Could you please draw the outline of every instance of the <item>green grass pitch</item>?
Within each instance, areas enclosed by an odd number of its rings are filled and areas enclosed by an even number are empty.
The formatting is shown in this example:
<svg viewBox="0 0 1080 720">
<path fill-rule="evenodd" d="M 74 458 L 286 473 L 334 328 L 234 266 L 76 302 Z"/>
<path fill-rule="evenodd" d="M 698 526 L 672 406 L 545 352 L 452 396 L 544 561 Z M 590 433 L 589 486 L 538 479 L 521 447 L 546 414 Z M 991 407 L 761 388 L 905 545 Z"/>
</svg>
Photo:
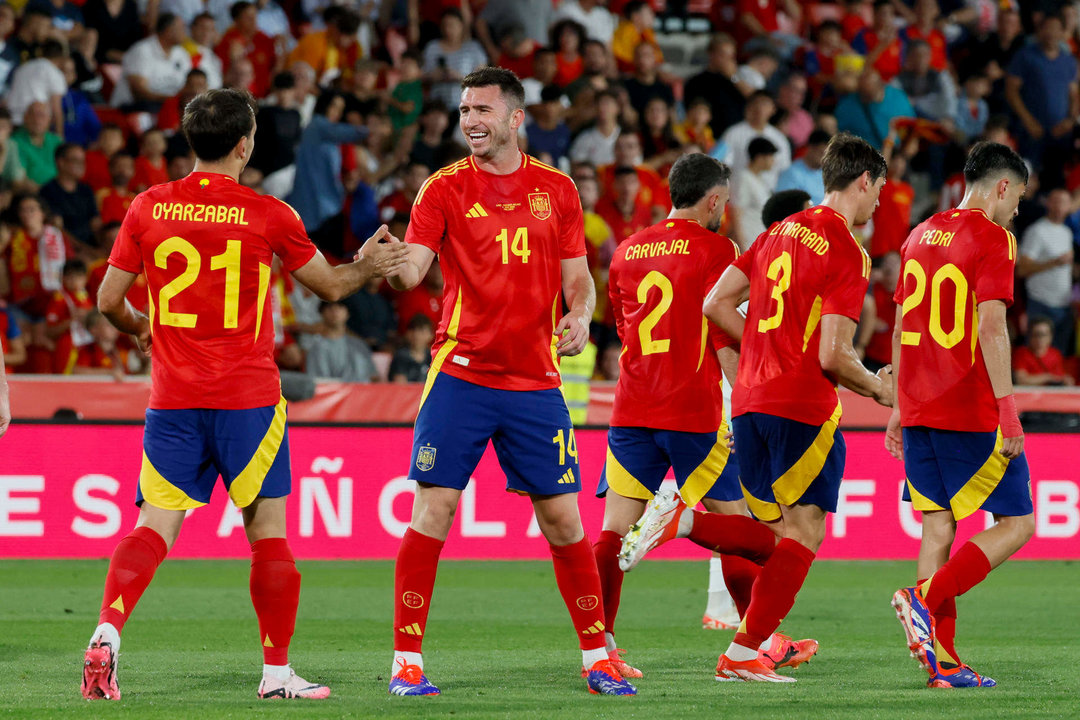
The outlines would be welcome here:
<svg viewBox="0 0 1080 720">
<path fill-rule="evenodd" d="M 390 663 L 392 563 L 382 562 L 300 562 L 304 583 L 291 660 L 302 676 L 331 685 L 330 700 L 263 703 L 254 699 L 261 663 L 254 615 L 248 595 L 246 561 L 166 561 L 126 628 L 119 672 L 123 701 L 86 703 L 78 694 L 82 650 L 95 623 L 106 564 L 102 561 L 2 561 L 0 570 L 0 717 L 51 718 L 416 718 L 740 718 L 1080 718 L 1080 612 L 1077 608 L 1078 563 L 1007 563 L 959 603 L 959 649 L 975 667 L 1001 683 L 993 690 L 931 691 L 923 686 L 927 677 L 909 656 L 888 598 L 912 574 L 914 563 L 824 562 L 815 565 L 783 629 L 798 637 L 816 637 L 822 645 L 818 658 L 794 672 L 800 682 L 781 686 L 713 682 L 713 665 L 732 634 L 700 629 L 707 562 L 646 562 L 626 578 L 617 634 L 629 660 L 645 672 L 637 698 L 590 697 L 578 673 L 581 658 L 548 562 L 443 562 L 425 644 L 428 673 L 444 693 L 438 698 L 391 698 L 386 691 Z"/>
</svg>

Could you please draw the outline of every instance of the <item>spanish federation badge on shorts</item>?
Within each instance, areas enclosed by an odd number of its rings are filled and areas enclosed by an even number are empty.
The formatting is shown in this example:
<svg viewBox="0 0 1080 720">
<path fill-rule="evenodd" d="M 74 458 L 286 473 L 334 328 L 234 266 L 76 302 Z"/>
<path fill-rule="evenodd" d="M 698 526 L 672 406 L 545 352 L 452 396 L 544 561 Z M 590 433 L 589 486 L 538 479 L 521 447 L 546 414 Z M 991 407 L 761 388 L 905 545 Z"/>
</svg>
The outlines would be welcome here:
<svg viewBox="0 0 1080 720">
<path fill-rule="evenodd" d="M 425 472 L 431 470 L 435 463 L 437 449 L 429 445 L 424 445 L 419 448 L 416 461 L 416 467 L 421 471 Z"/>
</svg>

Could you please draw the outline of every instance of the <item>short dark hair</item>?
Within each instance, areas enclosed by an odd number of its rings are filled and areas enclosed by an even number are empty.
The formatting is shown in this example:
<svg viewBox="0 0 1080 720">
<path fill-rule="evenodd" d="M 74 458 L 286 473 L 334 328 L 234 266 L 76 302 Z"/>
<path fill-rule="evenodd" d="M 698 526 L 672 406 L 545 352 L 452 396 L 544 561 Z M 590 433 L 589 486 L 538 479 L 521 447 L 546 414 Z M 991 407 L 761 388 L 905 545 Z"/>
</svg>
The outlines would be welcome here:
<svg viewBox="0 0 1080 720">
<path fill-rule="evenodd" d="M 814 129 L 808 137 L 807 145 L 826 145 L 831 140 L 831 135 L 827 131 L 819 129 Z"/>
<path fill-rule="evenodd" d="M 66 276 L 74 274 L 87 274 L 88 271 L 86 263 L 82 260 L 77 258 L 66 260 L 62 268 L 62 276 Z"/>
<path fill-rule="evenodd" d="M 339 97 L 344 99 L 344 95 L 338 91 L 333 89 L 323 91 L 318 97 L 313 108 L 313 114 L 321 116 L 325 116 L 327 111 L 334 100 Z"/>
<path fill-rule="evenodd" d="M 461 82 L 461 89 L 495 86 L 499 87 L 501 95 L 511 111 L 524 108 L 525 94 L 521 81 L 516 74 L 507 69 L 491 66 L 487 66 L 478 69 L 465 76 Z"/>
<path fill-rule="evenodd" d="M 637 171 L 634 167 L 627 165 L 623 165 L 615 168 L 613 172 L 613 178 L 633 175 L 631 176 L 637 177 Z"/>
<path fill-rule="evenodd" d="M 154 30 L 155 34 L 160 34 L 166 31 L 176 20 L 178 16 L 172 13 L 161 13 L 156 21 Z"/>
<path fill-rule="evenodd" d="M 294 88 L 296 84 L 296 80 L 295 75 L 290 71 L 287 70 L 276 73 L 273 77 L 271 87 L 272 90 L 285 90 Z"/>
<path fill-rule="evenodd" d="M 69 56 L 65 47 L 61 42 L 54 39 L 48 39 L 42 44 L 41 53 L 42 57 L 50 60 Z"/>
<path fill-rule="evenodd" d="M 448 109 L 446 105 L 441 99 L 436 98 L 427 100 L 422 105 L 420 114 L 423 116 L 433 113 L 441 113 L 445 115 L 448 113 Z"/>
<path fill-rule="evenodd" d="M 413 330 L 427 328 L 433 328 L 434 326 L 430 318 L 426 315 L 422 313 L 417 313 L 411 317 L 406 326 L 406 330 Z"/>
<path fill-rule="evenodd" d="M 70 142 L 65 142 L 58 146 L 54 152 L 54 162 L 57 162 L 65 158 L 70 151 L 75 148 L 82 149 L 82 146 L 78 144 Z"/>
<path fill-rule="evenodd" d="M 249 135 L 254 127 L 256 108 L 256 103 L 249 91 L 230 88 L 222 88 L 207 91 L 196 96 L 185 107 L 181 125 L 182 131 L 197 158 L 210 162 L 224 159 L 241 139 Z"/>
<path fill-rule="evenodd" d="M 756 137 L 750 141 L 747 150 L 749 160 L 752 161 L 758 157 L 769 155 L 775 155 L 778 151 L 777 146 L 765 137 Z"/>
<path fill-rule="evenodd" d="M 1048 325 L 1052 333 L 1054 329 L 1054 322 L 1050 317 L 1043 315 L 1036 315 L 1028 319 L 1028 335 L 1030 336 L 1037 325 L 1043 324 Z"/>
<path fill-rule="evenodd" d="M 189 79 L 192 77 L 198 77 L 200 76 L 204 79 L 208 79 L 207 73 L 203 70 L 199 68 L 194 68 L 190 69 L 184 78 Z"/>
<path fill-rule="evenodd" d="M 763 89 L 754 91 L 747 99 L 746 102 L 747 106 L 757 100 L 763 99 L 767 99 L 775 105 L 776 101 L 770 93 Z"/>
<path fill-rule="evenodd" d="M 875 182 L 886 175 L 887 167 L 884 157 L 865 140 L 846 132 L 841 132 L 831 139 L 826 149 L 822 163 L 822 170 L 825 192 L 844 190 L 864 173 L 869 173 L 871 181 Z"/>
<path fill-rule="evenodd" d="M 356 34 L 362 22 L 360 15 L 355 11 L 347 7 L 342 7 L 340 12 L 335 14 L 325 22 L 329 25 L 333 25 L 342 35 L 350 36 Z"/>
<path fill-rule="evenodd" d="M 968 154 L 964 169 L 965 182 L 969 185 L 1007 173 L 1026 184 L 1029 179 L 1028 168 L 1019 154 L 1003 144 L 983 141 L 974 145 Z"/>
<path fill-rule="evenodd" d="M 647 3 L 643 0 L 632 0 L 624 6 L 623 13 L 624 17 L 629 18 L 647 6 Z"/>
<path fill-rule="evenodd" d="M 254 6 L 254 4 L 245 0 L 240 0 L 232 4 L 229 9 L 229 13 L 232 20 L 236 21 L 238 18 L 247 7 Z"/>
<path fill-rule="evenodd" d="M 777 192 L 771 195 L 763 207 L 761 216 L 762 222 L 767 229 L 775 223 L 780 222 L 792 215 L 802 211 L 806 207 L 806 203 L 811 200 L 811 196 L 803 190 L 797 189 L 790 189 Z"/>
<path fill-rule="evenodd" d="M 679 158 L 673 165 L 668 176 L 672 204 L 675 209 L 689 208 L 702 200 L 710 189 L 717 186 L 728 186 L 731 176 L 731 170 L 729 166 L 707 155 L 700 153 L 689 153 Z"/>
</svg>

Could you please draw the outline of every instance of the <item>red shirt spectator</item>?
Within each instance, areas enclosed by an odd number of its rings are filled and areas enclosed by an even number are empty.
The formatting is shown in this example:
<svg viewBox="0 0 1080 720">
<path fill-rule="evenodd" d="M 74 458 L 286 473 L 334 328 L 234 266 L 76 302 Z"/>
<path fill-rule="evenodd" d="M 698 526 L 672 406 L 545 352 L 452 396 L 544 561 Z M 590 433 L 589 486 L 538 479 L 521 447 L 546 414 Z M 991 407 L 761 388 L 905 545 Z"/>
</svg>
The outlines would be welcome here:
<svg viewBox="0 0 1080 720">
<path fill-rule="evenodd" d="M 399 323 L 399 333 L 405 334 L 410 320 L 417 314 L 422 314 L 431 319 L 434 326 L 440 321 L 442 310 L 442 291 L 434 289 L 423 283 L 412 290 L 395 293 L 396 306 Z"/>
<path fill-rule="evenodd" d="M 913 40 L 923 40 L 931 47 L 931 68 L 940 71 L 945 71 L 948 65 L 947 44 L 946 38 L 941 30 L 933 27 L 928 31 L 924 31 L 915 24 L 911 24 L 904 28 L 901 35 L 905 45 Z"/>
<path fill-rule="evenodd" d="M 903 171 L 899 171 L 894 178 L 892 171 L 879 196 L 879 205 L 873 216 L 873 233 L 870 252 L 871 258 L 878 258 L 890 252 L 898 252 L 911 229 L 911 214 L 914 191 L 911 185 L 900 179 Z M 894 166 L 898 158 L 894 158 Z"/>
<path fill-rule="evenodd" d="M 895 24 L 895 11 L 891 4 L 880 4 L 875 6 L 872 25 L 861 30 L 852 42 L 853 50 L 867 57 L 867 63 L 877 69 L 883 80 L 888 83 L 900 72 L 902 61 L 902 42 Z"/>
<path fill-rule="evenodd" d="M 606 197 L 599 200 L 596 207 L 596 213 L 601 216 L 611 229 L 616 243 L 620 243 L 631 235 L 648 227 L 652 224 L 652 211 L 650 206 L 641 204 L 635 201 L 629 214 L 624 214 L 611 199 Z"/>
<path fill-rule="evenodd" d="M 1012 361 L 1014 374 L 1022 372 L 1030 376 L 1050 375 L 1052 378 L 1049 383 L 1038 383 L 1047 384 L 1064 383 L 1067 376 L 1063 357 L 1060 351 L 1052 346 L 1048 347 L 1043 355 L 1039 358 L 1028 346 L 1021 346 L 1014 349 Z M 1036 384 L 1027 379 L 1023 384 Z"/>
<path fill-rule="evenodd" d="M 895 285 L 891 291 L 881 282 L 874 284 L 871 292 L 876 306 L 876 324 L 874 332 L 866 348 L 865 357 L 883 366 L 892 363 L 892 334 L 895 326 L 896 304 L 893 298 Z"/>
<path fill-rule="evenodd" d="M 254 71 L 253 93 L 258 97 L 263 97 L 269 92 L 272 75 L 276 60 L 276 52 L 274 40 L 257 29 L 257 8 L 253 3 L 232 4 L 231 13 L 234 24 L 224 35 L 215 50 L 222 62 L 223 72 L 228 72 L 232 63 L 235 58 L 244 57 L 251 61 Z"/>
</svg>

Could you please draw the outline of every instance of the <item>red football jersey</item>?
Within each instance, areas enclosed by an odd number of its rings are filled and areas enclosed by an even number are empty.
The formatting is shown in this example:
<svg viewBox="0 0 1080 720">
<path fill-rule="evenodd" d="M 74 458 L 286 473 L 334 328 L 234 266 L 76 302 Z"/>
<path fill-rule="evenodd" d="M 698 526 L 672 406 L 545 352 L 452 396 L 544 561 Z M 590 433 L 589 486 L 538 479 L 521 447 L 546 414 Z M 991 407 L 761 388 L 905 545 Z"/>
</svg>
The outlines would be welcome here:
<svg viewBox="0 0 1080 720">
<path fill-rule="evenodd" d="M 834 380 L 823 371 L 819 362 L 820 320 L 824 315 L 837 314 L 858 322 L 869 280 L 870 258 L 850 232 L 844 217 L 829 207 L 816 206 L 791 216 L 771 228 L 766 236 L 759 238 L 734 264 L 751 280 L 748 310 L 742 341 L 738 374 L 732 398 L 733 415 L 760 412 L 814 425 L 824 424 L 839 405 Z"/>
<path fill-rule="evenodd" d="M 306 264 L 316 253 L 297 214 L 286 204 L 270 196 L 261 196 L 224 175 L 194 172 L 186 178 L 155 187 L 139 195 L 131 205 L 111 253 L 109 263 L 132 274 L 145 271 L 149 295 L 153 348 L 151 409 L 242 409 L 274 405 L 280 400 L 280 380 L 273 358 L 274 333 L 269 295 L 273 255 L 280 256 L 284 270 L 290 273 Z"/>
<path fill-rule="evenodd" d="M 405 241 L 424 245 L 438 254 L 445 280 L 442 317 L 437 330 L 432 368 L 469 382 L 498 389 L 529 390 L 559 387 L 560 381 L 553 331 L 562 313 L 560 260 L 585 256 L 582 210 L 575 186 L 566 175 L 522 153 L 521 167 L 507 175 L 496 175 L 479 169 L 471 156 L 433 174 L 419 192 L 413 206 Z"/>
<path fill-rule="evenodd" d="M 903 308 L 898 396 L 902 425 L 960 431 L 991 432 L 998 428 L 998 408 L 979 342 L 977 303 L 1000 299 L 1010 306 L 1013 298 L 1016 239 L 1009 231 L 991 221 L 982 211 L 953 209 L 932 216 L 914 229 L 901 249 L 902 275 L 893 299 Z"/>
<path fill-rule="evenodd" d="M 694 432 L 714 432 L 720 427 L 723 411 L 720 368 L 715 350 L 734 344 L 730 338 L 706 320 L 702 313 L 703 300 L 729 264 L 738 256 L 738 248 L 730 239 L 707 230 L 691 220 L 668 219 L 635 234 L 619 246 L 609 269 L 609 293 L 619 335 L 623 343 L 611 425 Z"/>
</svg>

